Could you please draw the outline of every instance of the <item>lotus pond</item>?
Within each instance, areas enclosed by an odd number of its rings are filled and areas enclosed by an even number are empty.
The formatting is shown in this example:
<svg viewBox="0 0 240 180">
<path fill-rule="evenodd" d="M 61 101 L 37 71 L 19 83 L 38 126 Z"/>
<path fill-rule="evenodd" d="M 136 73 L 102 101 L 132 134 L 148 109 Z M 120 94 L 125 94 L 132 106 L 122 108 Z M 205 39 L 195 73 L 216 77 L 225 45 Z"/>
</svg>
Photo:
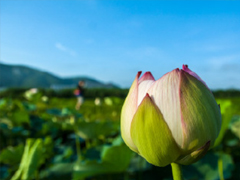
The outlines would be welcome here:
<svg viewBox="0 0 240 180">
<path fill-rule="evenodd" d="M 146 180 L 163 179 L 168 180 L 172 179 L 171 166 L 161 168 L 151 165 L 138 155 L 132 152 L 124 143 L 120 135 L 120 112 L 125 98 L 115 96 L 87 98 L 79 111 L 74 109 L 76 101 L 74 97 L 66 98 L 54 97 L 50 97 L 41 92 L 31 93 L 29 91 L 21 94 L 17 98 L 3 97 L 0 100 L 0 180 L 15 180 L 19 179 L 26 180 L 32 179 L 41 180 L 49 179 L 65 180 L 69 179 L 78 180 L 84 179 L 89 180 L 98 180 L 102 179 L 117 180 Z M 240 97 L 235 97 L 227 98 L 224 97 L 216 99 L 221 108 L 222 118 L 223 122 L 220 134 L 216 142 L 216 146 L 205 155 L 200 161 L 188 166 L 183 166 L 183 171 L 184 179 L 195 180 L 240 179 Z"/>
</svg>

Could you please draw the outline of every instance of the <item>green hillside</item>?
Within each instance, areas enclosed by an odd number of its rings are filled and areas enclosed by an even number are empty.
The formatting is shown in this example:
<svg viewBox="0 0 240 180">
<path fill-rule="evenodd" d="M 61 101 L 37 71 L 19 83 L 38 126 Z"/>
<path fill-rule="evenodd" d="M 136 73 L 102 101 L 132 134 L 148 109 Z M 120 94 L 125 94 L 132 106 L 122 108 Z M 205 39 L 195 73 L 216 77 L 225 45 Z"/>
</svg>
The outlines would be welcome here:
<svg viewBox="0 0 240 180">
<path fill-rule="evenodd" d="M 87 88 L 119 88 L 115 85 L 111 84 L 106 84 L 92 78 L 81 76 L 77 77 L 61 78 L 57 76 L 47 72 L 42 71 L 32 68 L 21 65 L 9 65 L 0 63 L 0 88 L 8 88 L 12 87 L 23 88 L 29 88 L 33 87 L 40 88 L 47 88 L 62 89 L 71 88 L 75 87 L 78 81 L 83 79 L 86 83 Z"/>
</svg>

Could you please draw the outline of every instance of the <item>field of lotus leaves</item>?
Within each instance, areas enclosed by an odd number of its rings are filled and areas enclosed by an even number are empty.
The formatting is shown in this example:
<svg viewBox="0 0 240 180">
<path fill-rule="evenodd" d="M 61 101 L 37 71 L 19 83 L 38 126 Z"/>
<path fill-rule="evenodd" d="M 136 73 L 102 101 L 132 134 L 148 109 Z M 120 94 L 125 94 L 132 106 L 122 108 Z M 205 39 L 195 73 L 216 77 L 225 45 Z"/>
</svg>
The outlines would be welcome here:
<svg viewBox="0 0 240 180">
<path fill-rule="evenodd" d="M 54 179 L 61 180 L 65 180 L 69 179 L 78 180 L 84 179 L 89 180 L 98 180 L 102 179 L 111 180 L 148 180 L 161 179 L 170 180 L 172 177 L 170 166 L 161 168 L 151 165 L 138 155 L 132 152 L 124 143 L 120 135 L 120 112 L 125 98 L 115 96 L 111 96 L 90 98 L 86 98 L 83 105 L 79 111 L 75 110 L 75 106 L 76 100 L 74 96 L 68 98 L 52 97 L 48 96 L 42 92 L 30 90 L 19 94 L 18 98 L 1 96 L 0 101 L 0 180 L 15 180 L 19 179 L 26 180 L 34 179 L 39 180 L 50 180 Z M 221 107 L 222 119 L 222 129 L 213 149 L 211 150 L 198 162 L 188 166 L 183 166 L 183 171 L 184 179 L 193 180 L 202 179 L 207 180 L 240 179 L 240 97 L 223 97 L 215 99 Z"/>
</svg>

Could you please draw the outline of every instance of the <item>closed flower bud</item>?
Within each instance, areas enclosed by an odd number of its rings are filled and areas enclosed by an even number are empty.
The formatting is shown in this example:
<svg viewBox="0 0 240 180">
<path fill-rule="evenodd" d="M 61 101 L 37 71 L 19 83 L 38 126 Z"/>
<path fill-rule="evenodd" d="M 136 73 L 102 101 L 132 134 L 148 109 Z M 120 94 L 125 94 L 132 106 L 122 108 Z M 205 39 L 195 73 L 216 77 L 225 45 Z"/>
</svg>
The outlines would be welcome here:
<svg viewBox="0 0 240 180">
<path fill-rule="evenodd" d="M 212 93 L 203 80 L 195 73 L 190 70 L 187 65 L 183 65 L 182 70 L 175 69 L 157 80 L 155 80 L 151 73 L 147 72 L 139 79 L 141 72 L 138 73 L 129 91 L 129 93 L 124 103 L 121 114 L 121 133 L 125 142 L 131 149 L 139 154 L 143 157 L 150 163 L 160 167 L 165 166 L 173 162 L 186 165 L 193 163 L 199 159 L 213 146 L 221 127 L 221 115 L 219 107 L 216 102 Z"/>
</svg>

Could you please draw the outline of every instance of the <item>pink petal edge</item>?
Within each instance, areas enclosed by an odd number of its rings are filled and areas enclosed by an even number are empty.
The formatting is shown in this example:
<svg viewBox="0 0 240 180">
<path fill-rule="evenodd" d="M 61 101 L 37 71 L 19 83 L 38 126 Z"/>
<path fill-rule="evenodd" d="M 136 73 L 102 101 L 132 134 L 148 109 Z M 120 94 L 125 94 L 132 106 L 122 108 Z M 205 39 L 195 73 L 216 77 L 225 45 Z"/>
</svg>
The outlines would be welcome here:
<svg viewBox="0 0 240 180">
<path fill-rule="evenodd" d="M 155 79 L 151 73 L 152 72 L 148 71 L 146 72 L 145 72 L 138 82 L 139 84 L 143 81 L 148 80 L 154 80 L 155 82 Z"/>
<path fill-rule="evenodd" d="M 182 70 L 186 72 L 192 76 L 194 77 L 201 82 L 210 90 L 207 85 L 195 72 L 191 71 L 188 67 L 188 65 L 184 65 L 183 63 L 182 68 Z"/>
<path fill-rule="evenodd" d="M 142 73 L 142 71 L 138 71 L 137 76 L 138 80 L 139 78 Z"/>
</svg>

